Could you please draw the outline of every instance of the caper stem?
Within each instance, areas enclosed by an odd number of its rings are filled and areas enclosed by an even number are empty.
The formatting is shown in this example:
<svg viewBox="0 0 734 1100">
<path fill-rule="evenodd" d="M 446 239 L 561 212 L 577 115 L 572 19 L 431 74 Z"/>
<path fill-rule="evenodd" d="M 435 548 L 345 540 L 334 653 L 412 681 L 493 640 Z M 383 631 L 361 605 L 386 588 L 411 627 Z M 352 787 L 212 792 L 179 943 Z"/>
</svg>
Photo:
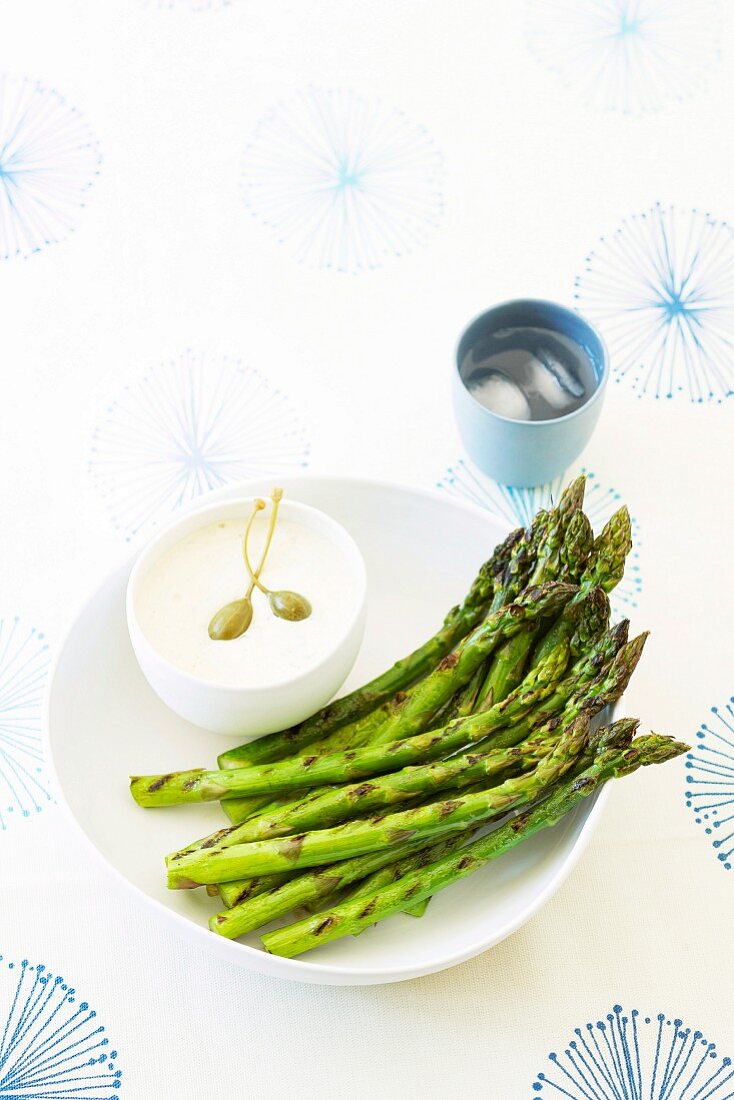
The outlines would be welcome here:
<svg viewBox="0 0 734 1100">
<path fill-rule="evenodd" d="M 250 584 L 244 598 L 225 605 L 211 620 L 209 626 L 209 635 L 212 640 L 229 640 L 243 635 L 249 627 L 252 617 L 251 597 L 255 588 L 258 584 L 258 578 L 263 568 L 271 545 L 278 505 L 282 496 L 282 490 L 275 489 L 272 496 L 274 506 L 267 538 L 256 571 L 253 572 L 247 550 L 247 543 L 257 514 L 266 507 L 265 501 L 257 497 L 253 503 L 253 509 L 247 523 L 243 540 L 243 554 L 250 579 Z"/>
<path fill-rule="evenodd" d="M 262 558 L 257 571 L 253 570 L 249 557 L 248 544 L 253 517 L 248 524 L 243 542 L 243 557 L 251 579 L 251 587 L 256 586 L 267 596 L 271 610 L 276 617 L 293 621 L 300 621 L 308 617 L 313 610 L 309 601 L 297 593 L 285 591 L 276 592 L 268 588 L 260 581 L 259 576 L 271 544 L 276 523 L 279 505 L 283 495 L 282 489 L 275 488 L 271 496 L 273 506 L 270 519 L 270 523 Z M 258 501 L 258 510 L 264 506 L 264 502 Z"/>
<path fill-rule="evenodd" d="M 269 595 L 271 591 L 260 582 L 259 577 L 262 570 L 271 545 L 277 519 L 279 505 L 283 495 L 283 489 L 275 488 L 271 496 L 273 504 L 268 532 L 265 544 L 257 570 L 253 570 L 248 553 L 248 542 L 251 529 L 256 513 L 251 516 L 246 529 L 243 544 L 243 554 L 246 566 L 250 575 L 253 586 L 257 586 L 262 592 Z M 256 510 L 260 510 L 265 507 L 265 502 L 261 500 L 256 500 Z"/>
</svg>

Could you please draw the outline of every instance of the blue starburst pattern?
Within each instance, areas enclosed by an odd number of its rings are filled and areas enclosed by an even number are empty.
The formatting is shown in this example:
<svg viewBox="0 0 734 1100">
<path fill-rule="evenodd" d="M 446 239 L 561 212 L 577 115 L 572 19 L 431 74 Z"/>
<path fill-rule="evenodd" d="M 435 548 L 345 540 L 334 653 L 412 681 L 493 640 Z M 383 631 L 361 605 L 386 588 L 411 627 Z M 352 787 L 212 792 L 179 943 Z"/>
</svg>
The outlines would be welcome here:
<svg viewBox="0 0 734 1100">
<path fill-rule="evenodd" d="M 502 485 L 480 474 L 464 460 L 460 460 L 450 467 L 438 483 L 438 487 L 488 509 L 514 525 L 528 526 L 537 511 L 550 506 L 557 501 L 564 487 L 571 479 L 571 475 L 566 474 L 544 485 L 531 488 L 518 488 Z M 633 548 L 628 558 L 624 577 L 612 594 L 612 601 L 616 611 L 625 615 L 636 606 L 642 586 L 639 551 L 641 542 L 639 524 L 632 518 Z M 597 533 L 623 502 L 619 493 L 600 484 L 594 473 L 583 470 L 587 478 L 584 510 Z"/>
<path fill-rule="evenodd" d="M 117 528 L 132 538 L 148 525 L 205 492 L 238 480 L 300 468 L 308 465 L 309 449 L 302 426 L 288 399 L 257 372 L 236 359 L 213 358 L 187 351 L 182 356 L 151 369 L 140 381 L 129 385 L 107 409 L 103 424 L 95 431 L 89 470 Z"/>
<path fill-rule="evenodd" d="M 48 645 L 43 634 L 23 626 L 19 618 L 0 618 L 0 832 L 5 831 L 12 819 L 38 813 L 52 800 L 44 777 L 41 737 L 41 716 L 43 692 L 50 661 Z"/>
<path fill-rule="evenodd" d="M 279 104 L 262 119 L 245 151 L 241 188 L 247 209 L 307 266 L 354 274 L 380 267 L 386 259 L 407 254 L 424 245 L 443 215 L 443 158 L 425 129 L 409 121 L 403 113 L 382 102 L 344 91 L 313 89 Z"/>
<path fill-rule="evenodd" d="M 691 95 L 720 58 L 720 0 L 699 0 L 694 6 L 686 0 L 563 0 L 561 4 L 538 0 L 529 0 L 527 10 L 528 46 L 537 59 L 579 95 L 580 101 L 594 108 L 632 114 L 654 112 Z"/>
<path fill-rule="evenodd" d="M 628 383 L 639 397 L 670 398 L 683 397 L 695 403 L 720 402 L 734 393 L 734 233 L 728 224 L 698 210 L 684 211 L 656 204 L 652 209 L 626 219 L 610 237 L 602 238 L 586 259 L 583 273 L 576 278 L 575 297 L 579 311 L 597 324 L 609 345 L 616 383 Z"/>
<path fill-rule="evenodd" d="M 1 259 L 24 258 L 66 238 L 77 226 L 79 217 L 98 172 L 101 158 L 98 144 L 82 114 L 53 89 L 45 87 L 37 81 L 0 75 L 0 255 Z"/>
<path fill-rule="evenodd" d="M 604 1018 L 575 1029 L 574 1035 L 563 1052 L 548 1054 L 552 1069 L 538 1074 L 532 1088 L 535 1095 L 567 1097 L 571 1100 L 730 1100 L 734 1093 L 734 1071 L 731 1057 L 720 1057 L 715 1043 L 706 1038 L 703 1032 L 686 1027 L 681 1019 L 668 1018 L 664 1013 L 644 1017 L 636 1008 L 626 1012 L 621 1005 L 616 1005 Z"/>
<path fill-rule="evenodd" d="M 719 860 L 727 870 L 731 870 L 734 853 L 734 696 L 723 708 L 711 707 L 712 724 L 702 723 L 696 735 L 696 746 L 686 757 L 686 804 L 694 813 L 696 823 L 703 827 L 706 835 L 711 838 Z"/>
<path fill-rule="evenodd" d="M 110 1042 L 87 1002 L 78 1000 L 76 991 L 60 976 L 54 976 L 42 964 L 32 965 L 25 959 L 18 965 L 0 956 L 0 1096 L 5 1100 L 113 1100 L 120 1095 L 122 1073 L 116 1067 L 117 1051 L 110 1049 Z"/>
</svg>

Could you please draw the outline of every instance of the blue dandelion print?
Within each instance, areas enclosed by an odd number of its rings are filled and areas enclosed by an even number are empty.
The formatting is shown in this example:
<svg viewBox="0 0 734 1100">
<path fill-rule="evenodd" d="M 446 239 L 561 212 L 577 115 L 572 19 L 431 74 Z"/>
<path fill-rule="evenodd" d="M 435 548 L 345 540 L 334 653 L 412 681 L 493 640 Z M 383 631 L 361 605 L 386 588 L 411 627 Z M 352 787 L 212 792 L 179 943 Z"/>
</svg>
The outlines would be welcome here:
<svg viewBox="0 0 734 1100">
<path fill-rule="evenodd" d="M 212 357 L 190 351 L 149 371 L 142 379 L 127 386 L 106 410 L 104 421 L 94 434 L 89 472 L 115 524 L 130 540 L 151 524 L 204 493 L 233 482 L 266 474 L 292 471 L 308 465 L 309 447 L 301 424 L 288 398 L 257 372 L 238 360 Z"/>
<path fill-rule="evenodd" d="M 443 213 L 443 158 L 426 130 L 381 100 L 363 97 L 349 91 L 313 89 L 275 106 L 259 124 L 245 152 L 242 173 L 242 194 L 248 210 L 306 266 L 354 274 L 381 267 L 386 260 L 408 254 L 425 244 L 440 221 Z"/>
<path fill-rule="evenodd" d="M 734 393 L 734 233 L 729 225 L 700 210 L 682 210 L 657 204 L 650 210 L 626 219 L 612 235 L 601 239 L 585 261 L 583 273 L 576 278 L 575 297 L 578 309 L 599 327 L 609 345 L 616 383 L 627 384 L 639 398 L 669 399 L 680 398 L 699 404 L 722 401 Z"/>
<path fill-rule="evenodd" d="M 49 972 L 43 964 L 31 965 L 26 959 L 17 965 L 0 956 L 0 1096 L 5 1100 L 116 1100 L 120 1095 L 122 1072 L 116 1067 L 117 1051 L 112 1048 L 104 1027 L 98 1023 L 96 1013 L 86 1001 L 80 1001 L 75 990 L 64 979 Z"/>
<path fill-rule="evenodd" d="M 720 57 L 720 0 L 699 0 L 695 5 L 686 0 L 563 0 L 562 4 L 539 0 L 529 0 L 527 11 L 527 39 L 531 53 L 565 85 L 576 93 L 579 102 L 597 109 L 632 114 L 652 113 L 689 97 L 705 79 Z"/>
<path fill-rule="evenodd" d="M 564 487 L 573 478 L 567 473 L 544 485 L 530 488 L 518 488 L 502 485 L 477 472 L 467 461 L 461 459 L 450 467 L 438 483 L 439 488 L 463 498 L 500 516 L 513 525 L 528 526 L 537 511 L 557 501 Z M 626 615 L 636 607 L 642 586 L 639 549 L 641 544 L 639 523 L 632 517 L 633 548 L 627 560 L 624 577 L 611 596 L 613 606 L 617 613 Z M 594 473 L 583 470 L 587 478 L 584 509 L 594 529 L 598 533 L 610 517 L 624 503 L 618 491 L 602 486 Z"/>
<path fill-rule="evenodd" d="M 42 701 L 50 661 L 49 648 L 43 634 L 35 629 L 24 626 L 19 618 L 0 618 L 0 833 L 6 831 L 13 820 L 27 817 L 39 812 L 52 801 L 45 779 L 41 738 Z"/>
<path fill-rule="evenodd" d="M 565 1097 L 571 1100 L 729 1100 L 734 1094 L 734 1071 L 730 1057 L 720 1055 L 715 1042 L 710 1041 L 703 1032 L 685 1025 L 682 1019 L 669 1017 L 664 1014 L 645 1016 L 636 1009 L 628 1011 L 616 1004 L 603 1018 L 577 1028 L 564 1051 L 549 1053 L 550 1068 L 539 1073 L 528 1096 Z"/>
<path fill-rule="evenodd" d="M 694 812 L 696 824 L 701 825 L 709 838 L 720 862 L 726 870 L 731 870 L 734 859 L 734 696 L 723 708 L 711 707 L 711 722 L 702 724 L 696 735 L 696 746 L 686 757 L 686 804 Z"/>
<path fill-rule="evenodd" d="M 0 75 L 0 259 L 26 258 L 47 246 L 63 240 L 75 230 L 92 186 L 99 171 L 100 159 L 99 147 L 83 115 L 56 91 L 30 79 Z"/>
</svg>

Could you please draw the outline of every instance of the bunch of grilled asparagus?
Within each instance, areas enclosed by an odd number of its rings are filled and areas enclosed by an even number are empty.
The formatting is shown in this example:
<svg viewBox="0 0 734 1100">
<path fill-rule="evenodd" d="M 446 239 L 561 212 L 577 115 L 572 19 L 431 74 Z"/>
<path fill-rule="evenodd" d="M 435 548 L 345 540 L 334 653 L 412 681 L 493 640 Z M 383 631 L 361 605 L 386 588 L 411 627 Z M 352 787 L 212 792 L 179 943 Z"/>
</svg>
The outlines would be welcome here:
<svg viewBox="0 0 734 1100">
<path fill-rule="evenodd" d="M 299 726 L 228 751 L 218 758 L 219 768 L 131 778 L 131 793 L 145 807 L 219 800 L 232 824 L 165 858 L 170 888 L 206 887 L 226 907 L 209 921 L 214 932 L 233 939 L 300 909 L 311 915 L 262 936 L 267 951 L 291 957 L 401 911 L 420 917 L 432 895 L 487 863 L 539 830 L 552 825 L 608 780 L 686 752 L 688 746 L 658 735 L 634 737 L 638 722 L 627 718 L 595 730 L 592 719 L 622 695 L 640 657 L 647 634 L 628 640 L 628 621 L 611 626 L 608 594 L 621 579 L 631 544 L 629 515 L 620 507 L 596 538 L 582 509 L 585 481 L 581 476 L 564 491 L 556 507 L 538 513 L 529 529 L 513 531 L 482 567 L 463 603 L 451 610 L 436 636 L 373 681 L 331 704 Z"/>
</svg>

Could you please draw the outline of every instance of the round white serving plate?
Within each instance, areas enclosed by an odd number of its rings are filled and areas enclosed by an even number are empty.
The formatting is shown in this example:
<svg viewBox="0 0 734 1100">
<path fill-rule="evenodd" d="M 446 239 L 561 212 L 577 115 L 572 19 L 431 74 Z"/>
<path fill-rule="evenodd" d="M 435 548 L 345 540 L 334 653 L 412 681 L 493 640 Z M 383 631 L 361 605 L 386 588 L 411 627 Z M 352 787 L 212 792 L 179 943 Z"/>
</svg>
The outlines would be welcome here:
<svg viewBox="0 0 734 1100">
<path fill-rule="evenodd" d="M 398 914 L 356 938 L 347 937 L 291 961 L 265 953 L 256 933 L 234 943 L 209 932 L 206 924 L 217 904 L 202 891 L 170 891 L 166 889 L 163 856 L 224 824 L 218 804 L 145 811 L 135 805 L 128 793 L 128 775 L 214 765 L 218 753 L 232 746 L 232 739 L 193 727 L 165 707 L 145 681 L 133 654 L 125 621 L 125 592 L 133 557 L 108 577 L 80 611 L 58 653 L 48 689 L 45 727 L 48 754 L 61 802 L 102 861 L 169 926 L 232 963 L 292 980 L 335 985 L 375 984 L 403 980 L 442 970 L 491 948 L 527 921 L 553 894 L 576 864 L 598 819 L 605 793 L 492 864 L 433 898 L 422 920 Z M 345 691 L 372 677 L 432 634 L 450 606 L 462 598 L 481 564 L 508 530 L 505 521 L 451 496 L 388 483 L 347 478 L 291 475 L 277 478 L 288 496 L 329 513 L 351 533 L 364 555 L 368 573 L 369 601 L 365 641 Z M 272 489 L 272 477 L 229 486 L 206 500 L 261 494 Z"/>
</svg>

